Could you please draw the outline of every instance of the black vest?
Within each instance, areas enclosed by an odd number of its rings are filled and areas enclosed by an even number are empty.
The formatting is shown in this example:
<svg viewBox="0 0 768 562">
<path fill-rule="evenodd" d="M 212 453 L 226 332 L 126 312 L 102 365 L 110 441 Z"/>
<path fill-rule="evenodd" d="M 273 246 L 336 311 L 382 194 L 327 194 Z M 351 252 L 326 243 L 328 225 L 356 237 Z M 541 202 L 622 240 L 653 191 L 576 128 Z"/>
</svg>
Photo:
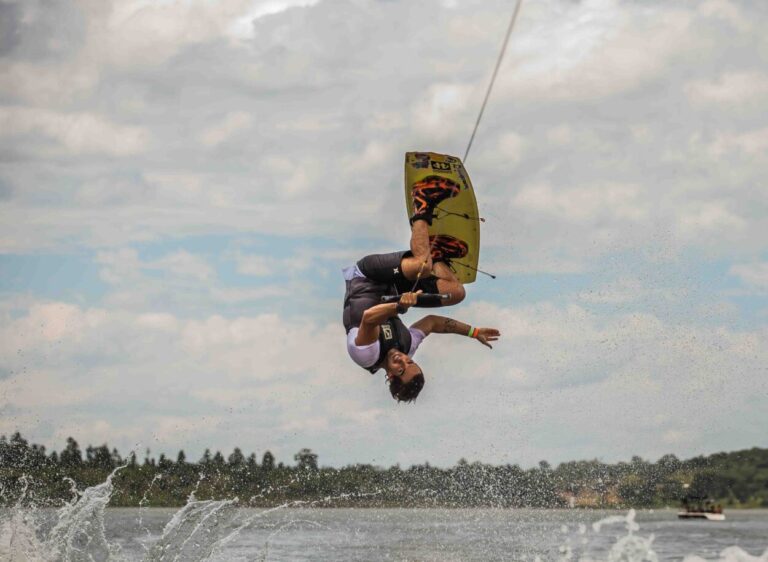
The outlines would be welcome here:
<svg viewBox="0 0 768 562">
<path fill-rule="evenodd" d="M 386 357 L 390 349 L 396 349 L 403 353 L 408 354 L 410 350 L 412 342 L 410 331 L 398 317 L 394 317 L 389 319 L 378 327 L 380 331 L 378 340 L 380 345 L 380 351 L 379 356 L 375 364 L 371 367 L 366 368 L 369 372 L 374 373 L 385 366 Z"/>
<path fill-rule="evenodd" d="M 346 292 L 344 301 L 343 322 L 347 332 L 360 325 L 364 311 L 381 302 L 381 296 L 392 292 L 391 285 L 359 277 L 346 282 Z M 399 317 L 392 317 L 380 326 L 379 342 L 380 346 L 380 353 L 375 365 L 364 369 L 374 373 L 383 366 L 388 351 L 394 348 L 406 354 L 410 351 L 412 341 L 410 332 Z"/>
</svg>

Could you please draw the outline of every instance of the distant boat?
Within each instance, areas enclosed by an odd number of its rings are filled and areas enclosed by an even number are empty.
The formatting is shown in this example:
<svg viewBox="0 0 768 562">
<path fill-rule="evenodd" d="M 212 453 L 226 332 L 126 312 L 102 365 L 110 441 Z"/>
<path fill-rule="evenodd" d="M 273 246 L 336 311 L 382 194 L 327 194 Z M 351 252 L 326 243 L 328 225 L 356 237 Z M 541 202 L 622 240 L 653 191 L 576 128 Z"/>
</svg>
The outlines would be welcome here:
<svg viewBox="0 0 768 562">
<path fill-rule="evenodd" d="M 697 511 L 682 511 L 678 513 L 678 518 L 683 519 L 704 519 L 712 521 L 724 521 L 726 516 L 722 513 L 707 512 Z"/>
<path fill-rule="evenodd" d="M 713 500 L 700 497 L 693 497 L 689 496 L 683 499 L 682 506 L 682 511 L 678 512 L 678 518 L 683 519 L 704 519 L 712 521 L 724 521 L 725 517 L 721 504 L 716 504 Z"/>
</svg>

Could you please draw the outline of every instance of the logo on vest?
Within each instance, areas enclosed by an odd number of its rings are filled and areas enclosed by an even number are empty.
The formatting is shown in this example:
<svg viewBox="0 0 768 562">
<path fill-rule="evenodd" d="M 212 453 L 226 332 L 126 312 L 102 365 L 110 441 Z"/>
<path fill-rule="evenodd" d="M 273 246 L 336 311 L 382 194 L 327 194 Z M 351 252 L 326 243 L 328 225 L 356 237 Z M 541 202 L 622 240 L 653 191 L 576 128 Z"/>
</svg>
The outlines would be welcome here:
<svg viewBox="0 0 768 562">
<path fill-rule="evenodd" d="M 382 331 L 385 339 L 389 340 L 393 339 L 393 334 L 391 326 L 387 324 L 385 324 L 381 326 Z"/>
</svg>

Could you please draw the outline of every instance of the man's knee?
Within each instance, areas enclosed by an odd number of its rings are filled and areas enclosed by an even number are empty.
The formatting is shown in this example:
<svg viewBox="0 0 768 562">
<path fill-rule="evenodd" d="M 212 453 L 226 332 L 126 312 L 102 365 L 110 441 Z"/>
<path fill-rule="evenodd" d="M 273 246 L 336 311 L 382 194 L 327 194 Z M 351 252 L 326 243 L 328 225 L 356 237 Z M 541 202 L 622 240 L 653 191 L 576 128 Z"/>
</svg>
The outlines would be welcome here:
<svg viewBox="0 0 768 562">
<path fill-rule="evenodd" d="M 451 290 L 450 304 L 457 304 L 463 301 L 466 295 L 466 293 L 463 285 L 459 284 Z"/>
<path fill-rule="evenodd" d="M 438 283 L 438 288 L 441 293 L 446 293 L 451 295 L 444 304 L 446 306 L 454 305 L 463 301 L 466 295 L 465 288 L 461 283 L 455 282 L 447 282 L 441 279 Z"/>
</svg>

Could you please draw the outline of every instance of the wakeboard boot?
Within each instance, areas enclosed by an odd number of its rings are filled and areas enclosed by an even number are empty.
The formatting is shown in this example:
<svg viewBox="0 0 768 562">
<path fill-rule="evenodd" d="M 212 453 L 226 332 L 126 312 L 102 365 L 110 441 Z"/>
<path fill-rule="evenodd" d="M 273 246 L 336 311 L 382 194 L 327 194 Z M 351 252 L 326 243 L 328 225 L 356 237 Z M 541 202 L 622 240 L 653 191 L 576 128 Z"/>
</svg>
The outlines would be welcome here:
<svg viewBox="0 0 768 562">
<path fill-rule="evenodd" d="M 450 266 L 453 259 L 459 259 L 463 258 L 467 255 L 469 250 L 468 245 L 464 241 L 449 235 L 444 234 L 429 236 L 432 261 L 437 262 L 441 261 Z"/>
<path fill-rule="evenodd" d="M 447 199 L 457 196 L 460 192 L 460 188 L 458 184 L 450 179 L 436 175 L 427 177 L 414 184 L 412 190 L 414 214 L 410 219 L 411 226 L 417 220 L 425 220 L 430 226 L 434 217 L 434 209 L 438 204 Z"/>
</svg>

